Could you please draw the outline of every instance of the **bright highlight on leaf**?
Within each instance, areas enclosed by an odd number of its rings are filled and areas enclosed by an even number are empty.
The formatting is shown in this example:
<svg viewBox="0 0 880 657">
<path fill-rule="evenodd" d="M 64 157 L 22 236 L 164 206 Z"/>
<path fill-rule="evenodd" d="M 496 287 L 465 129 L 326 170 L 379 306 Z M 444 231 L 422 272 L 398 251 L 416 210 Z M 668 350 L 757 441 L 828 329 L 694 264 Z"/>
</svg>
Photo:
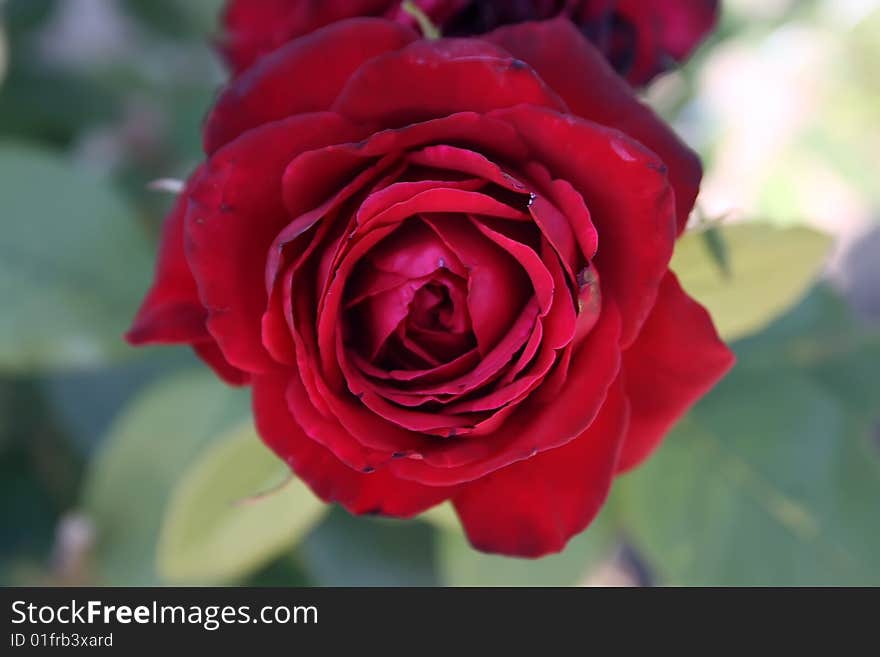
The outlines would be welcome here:
<svg viewBox="0 0 880 657">
<path fill-rule="evenodd" d="M 174 195 L 178 195 L 184 191 L 185 186 L 185 182 L 179 179 L 167 178 L 161 178 L 150 182 L 147 186 L 148 189 L 152 191 L 162 192 Z"/>
<path fill-rule="evenodd" d="M 227 582 L 248 574 L 296 544 L 327 509 L 298 479 L 291 477 L 285 465 L 263 445 L 248 422 L 219 439 L 181 480 L 166 511 L 158 549 L 157 567 L 163 579 L 176 583 L 204 583 Z"/>
<path fill-rule="evenodd" d="M 454 532 L 462 532 L 461 524 L 451 503 L 447 502 L 437 506 L 420 515 L 421 519 L 433 525 L 439 529 L 450 530 Z"/>
<path fill-rule="evenodd" d="M 688 232 L 677 244 L 671 267 L 678 275 L 685 290 L 709 310 L 722 337 L 730 342 L 759 331 L 790 308 L 803 297 L 820 273 L 831 244 L 830 236 L 802 227 L 783 229 L 763 224 L 746 223 L 711 229 L 719 233 L 709 240 L 703 231 Z M 721 243 L 725 254 L 722 261 L 727 263 L 729 276 L 719 264 L 718 248 Z"/>
</svg>

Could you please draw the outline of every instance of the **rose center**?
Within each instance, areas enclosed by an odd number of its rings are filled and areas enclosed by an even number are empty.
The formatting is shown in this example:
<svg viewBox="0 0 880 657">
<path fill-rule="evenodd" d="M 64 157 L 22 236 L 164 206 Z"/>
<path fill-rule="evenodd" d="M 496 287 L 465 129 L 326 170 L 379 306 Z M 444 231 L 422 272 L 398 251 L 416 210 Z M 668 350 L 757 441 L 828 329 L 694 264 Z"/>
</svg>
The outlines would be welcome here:
<svg viewBox="0 0 880 657">
<path fill-rule="evenodd" d="M 413 220 L 369 253 L 353 276 L 354 282 L 347 290 L 346 341 L 365 360 L 385 370 L 420 370 L 434 368 L 453 361 L 475 348 L 477 344 L 470 311 L 467 271 L 436 235 L 421 221 Z"/>
<path fill-rule="evenodd" d="M 455 320 L 463 318 L 460 312 L 456 318 L 456 310 L 449 291 L 447 287 L 439 283 L 432 282 L 419 289 L 416 293 L 410 307 L 409 321 L 412 326 L 421 329 L 431 331 L 455 331 Z M 465 327 L 459 326 L 457 332 L 462 332 Z"/>
</svg>

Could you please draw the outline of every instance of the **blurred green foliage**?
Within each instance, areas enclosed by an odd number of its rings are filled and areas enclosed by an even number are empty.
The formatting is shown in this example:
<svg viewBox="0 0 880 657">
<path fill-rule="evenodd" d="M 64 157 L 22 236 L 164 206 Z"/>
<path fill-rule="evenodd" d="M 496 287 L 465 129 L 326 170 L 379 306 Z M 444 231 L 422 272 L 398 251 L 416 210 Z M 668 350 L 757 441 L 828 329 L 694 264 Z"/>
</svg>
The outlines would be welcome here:
<svg viewBox="0 0 880 657">
<path fill-rule="evenodd" d="M 880 362 L 880 339 L 852 334 L 853 320 L 830 291 L 820 287 L 795 311 L 762 334 L 738 344 L 739 366 L 679 425 L 651 461 L 621 482 L 617 505 L 636 544 L 655 568 L 662 583 L 698 585 L 862 585 L 880 582 L 880 532 L 877 527 L 880 496 L 880 456 L 871 412 L 880 407 L 877 373 L 864 369 Z"/>
<path fill-rule="evenodd" d="M 212 441 L 209 450 L 179 482 L 166 510 L 157 552 L 157 571 L 165 581 L 182 583 L 236 581 L 286 551 L 314 526 L 326 508 L 303 483 L 291 474 L 289 468 L 262 443 L 249 420 L 239 427 Z"/>
<path fill-rule="evenodd" d="M 0 235 L 0 294 L 14 312 L 5 312 L 0 320 L 0 368 L 8 372 L 29 372 L 101 366 L 131 352 L 119 339 L 137 308 L 139 295 L 149 283 L 153 258 L 147 236 L 140 226 L 130 220 L 131 211 L 119 194 L 103 181 L 82 173 L 61 157 L 30 147 L 0 143 L 0 180 L 17 182 L 4 188 L 3 208 L 8 221 Z"/>
<path fill-rule="evenodd" d="M 880 329 L 853 314 L 841 294 L 818 278 L 828 245 L 815 231 L 800 227 L 786 232 L 756 224 L 714 226 L 710 241 L 697 234 L 686 236 L 675 262 L 686 286 L 711 308 L 729 337 L 737 338 L 738 367 L 672 434 L 646 466 L 622 478 L 598 521 L 558 556 L 532 562 L 482 555 L 470 549 L 447 506 L 411 522 L 359 518 L 319 505 L 299 483 L 270 494 L 284 467 L 237 433 L 250 420 L 247 391 L 227 389 L 182 349 L 129 351 L 119 338 L 147 283 L 160 222 L 172 199 L 145 188 L 156 177 L 185 177 L 200 158 L 200 121 L 224 76 L 212 49 L 221 0 L 6 0 L 0 7 L 8 54 L 6 75 L 0 78 L 0 301 L 4 310 L 0 320 L 0 584 L 134 584 L 235 582 L 265 585 L 559 585 L 593 583 L 736 584 L 880 584 Z M 880 108 L 880 9 L 855 11 L 856 2 L 729 0 L 720 31 L 681 72 L 662 80 L 647 96 L 702 151 L 710 176 L 706 198 L 732 184 L 746 217 L 787 224 L 816 219 L 825 230 L 855 240 L 843 227 L 854 216 L 880 217 L 880 189 L 876 184 Z M 726 60 L 762 66 L 790 50 L 792 35 L 811 45 L 812 85 L 795 133 L 782 143 L 767 143 L 759 174 L 729 167 L 744 133 L 717 82 Z M 76 13 L 92 7 L 106 32 L 84 36 Z M 291 510 L 263 533 L 253 528 L 287 505 Z M 228 448 L 235 462 L 252 462 L 246 473 L 229 469 Z M 856 284 L 876 288 L 880 272 Z M 839 217 L 816 200 L 838 203 Z M 263 493 L 242 506 L 229 502 Z"/>
</svg>

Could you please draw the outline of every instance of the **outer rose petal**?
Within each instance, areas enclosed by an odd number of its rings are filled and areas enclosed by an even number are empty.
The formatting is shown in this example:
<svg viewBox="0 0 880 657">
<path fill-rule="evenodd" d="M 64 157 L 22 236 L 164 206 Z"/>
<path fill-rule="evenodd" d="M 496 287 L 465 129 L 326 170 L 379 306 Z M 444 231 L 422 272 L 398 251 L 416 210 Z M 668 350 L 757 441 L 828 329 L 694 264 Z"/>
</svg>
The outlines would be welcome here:
<svg viewBox="0 0 880 657">
<path fill-rule="evenodd" d="M 248 384 L 251 378 L 250 374 L 241 370 L 229 364 L 216 342 L 211 337 L 204 341 L 192 344 L 192 346 L 195 352 L 205 363 L 209 365 L 220 378 L 227 383 L 234 386 L 240 386 Z"/>
<path fill-rule="evenodd" d="M 331 452 L 308 437 L 295 421 L 288 408 L 285 397 L 287 381 L 282 373 L 273 373 L 255 378 L 253 386 L 253 408 L 257 428 L 265 443 L 303 479 L 321 499 L 329 503 L 337 502 L 354 514 L 379 514 L 397 517 L 411 517 L 449 498 L 455 488 L 430 487 L 398 479 L 383 468 L 368 474 L 355 471 L 342 463 Z"/>
<path fill-rule="evenodd" d="M 612 389 L 598 417 L 580 436 L 565 445 L 512 465 L 464 486 L 452 499 L 473 547 L 484 551 L 522 557 L 537 557 L 562 550 L 570 538 L 587 527 L 597 514 L 606 499 L 614 477 L 619 453 L 626 431 L 629 408 L 619 380 Z"/>
<path fill-rule="evenodd" d="M 261 319 L 268 306 L 265 272 L 267 257 L 274 239 L 290 220 L 283 205 L 281 190 L 283 173 L 289 162 L 302 152 L 336 142 L 359 138 L 363 133 L 333 113 L 301 115 L 250 131 L 213 155 L 192 188 L 186 221 L 186 256 L 199 288 L 200 299 L 208 312 L 207 327 L 218 343 L 228 361 L 238 368 L 252 372 L 266 372 L 275 365 L 262 342 Z"/>
<path fill-rule="evenodd" d="M 160 344 L 191 344 L 196 352 L 223 380 L 232 385 L 245 385 L 248 381 L 248 375 L 227 362 L 206 327 L 207 312 L 200 302 L 196 284 L 184 254 L 184 220 L 188 202 L 188 191 L 181 194 L 163 226 L 154 283 L 144 300 L 131 328 L 125 336 L 131 345 Z M 200 171 L 193 175 L 193 179 L 198 177 Z"/>
<path fill-rule="evenodd" d="M 134 345 L 158 343 L 186 343 L 210 338 L 204 323 L 208 313 L 200 302 L 196 283 L 185 257 L 184 248 L 184 222 L 188 200 L 188 189 L 178 197 L 175 205 L 163 224 L 154 281 L 141 306 L 125 338 Z"/>
<path fill-rule="evenodd" d="M 205 151 L 210 154 L 246 131 L 263 124 L 298 114 L 329 110 L 353 74 L 366 62 L 381 54 L 398 50 L 415 39 L 417 35 L 408 28 L 388 21 L 372 19 L 352 19 L 327 27 L 288 44 L 230 83 L 222 93 L 210 114 L 205 127 Z"/>
<path fill-rule="evenodd" d="M 460 112 L 473 111 L 481 113 L 500 108 L 523 104 L 532 104 L 565 111 L 566 105 L 531 68 L 491 43 L 481 40 L 445 39 L 438 41 L 417 41 L 402 49 L 379 56 L 363 65 L 350 79 L 334 105 L 333 110 L 356 122 L 375 122 L 384 127 L 396 127 Z"/>
<path fill-rule="evenodd" d="M 621 346 L 626 347 L 630 345 L 653 306 L 659 284 L 667 270 L 675 239 L 674 199 L 663 165 L 652 152 L 618 131 L 541 108 L 523 106 L 494 112 L 490 116 L 509 120 L 532 150 L 532 159 L 539 161 L 557 177 L 568 180 L 583 196 L 599 235 L 599 247 L 594 263 L 603 280 L 603 292 L 617 304 L 623 320 Z"/>
<path fill-rule="evenodd" d="M 565 18 L 550 21 L 517 25 L 500 29 L 486 36 L 529 64 L 568 105 L 574 114 L 606 126 L 614 127 L 653 150 L 668 167 L 670 182 L 675 192 L 678 233 L 683 231 L 699 190 L 702 171 L 699 159 L 651 109 L 638 101 L 629 87 L 610 67 L 599 52 Z"/>
<path fill-rule="evenodd" d="M 733 366 L 736 358 L 718 336 L 709 313 L 682 290 L 675 275 L 669 272 L 662 283 L 655 307 L 635 344 L 624 353 L 626 392 L 632 404 L 630 429 L 622 453 L 618 469 L 629 470 L 639 464 L 655 449 L 672 426 L 696 401 L 710 390 Z"/>
</svg>

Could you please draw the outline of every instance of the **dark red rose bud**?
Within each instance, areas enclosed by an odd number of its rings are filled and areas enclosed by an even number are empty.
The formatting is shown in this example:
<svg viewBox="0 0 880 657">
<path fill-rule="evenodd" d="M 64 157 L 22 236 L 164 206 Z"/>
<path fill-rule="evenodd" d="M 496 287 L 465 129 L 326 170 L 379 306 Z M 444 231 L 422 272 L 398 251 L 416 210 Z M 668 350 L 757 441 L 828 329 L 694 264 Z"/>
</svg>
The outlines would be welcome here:
<svg viewBox="0 0 880 657">
<path fill-rule="evenodd" d="M 385 17 L 412 27 L 416 26 L 416 20 L 402 8 L 402 0 L 229 0 L 222 20 L 226 30 L 221 49 L 234 72 L 241 72 L 252 64 L 261 56 L 274 50 L 290 40 L 310 33 L 333 22 L 353 17 Z M 412 0 L 435 25 L 442 26 L 472 1 L 470 0 Z"/>
<path fill-rule="evenodd" d="M 448 36 L 471 36 L 484 34 L 502 26 L 566 16 L 603 53 L 618 73 L 635 85 L 643 85 L 675 64 L 684 61 L 713 29 L 718 18 L 719 0 L 415 0 L 415 4 Z M 230 0 L 225 16 L 226 36 L 224 51 L 233 69 L 240 71 L 248 67 L 260 56 L 295 38 L 340 19 L 361 16 L 384 16 L 408 25 L 414 25 L 413 17 L 402 10 L 400 0 L 325 0 L 318 2 L 307 0 Z"/>
<path fill-rule="evenodd" d="M 409 27 L 384 19 L 354 19 L 333 24 L 281 47 L 234 80 L 220 96 L 205 125 L 206 162 L 192 177 L 166 225 L 154 283 L 128 336 L 133 343 L 189 343 L 227 382 L 252 385 L 256 425 L 263 439 L 321 498 L 354 512 L 410 517 L 451 499 L 474 546 L 487 551 L 532 557 L 560 550 L 598 514 L 616 475 L 646 458 L 677 419 L 727 371 L 733 359 L 703 309 L 686 295 L 669 269 L 670 256 L 696 198 L 701 172 L 698 160 L 632 92 L 566 18 L 507 27 L 477 39 L 421 40 Z"/>
<path fill-rule="evenodd" d="M 636 86 L 647 84 L 655 77 L 687 59 L 714 28 L 719 14 L 719 0 L 585 0 L 572 16 L 584 33 L 600 48 L 614 68 Z"/>
</svg>

